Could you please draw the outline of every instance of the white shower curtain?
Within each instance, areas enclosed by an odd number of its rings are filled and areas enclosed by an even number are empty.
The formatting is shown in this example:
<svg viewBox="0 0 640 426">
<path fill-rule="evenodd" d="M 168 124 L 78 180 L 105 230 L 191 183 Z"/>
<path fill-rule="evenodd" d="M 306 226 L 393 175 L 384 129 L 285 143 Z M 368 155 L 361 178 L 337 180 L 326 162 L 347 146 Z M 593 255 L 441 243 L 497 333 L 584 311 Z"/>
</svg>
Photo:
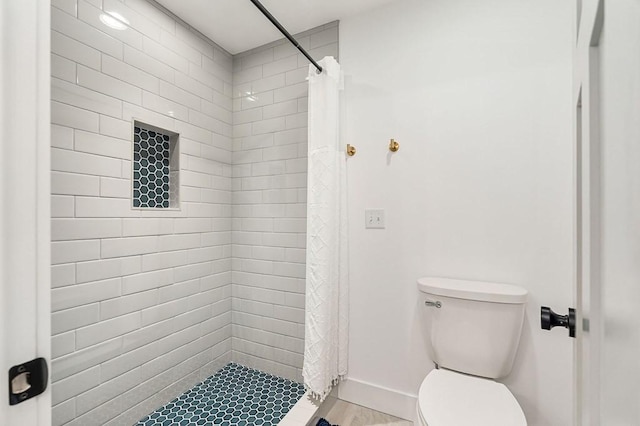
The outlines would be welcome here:
<svg viewBox="0 0 640 426">
<path fill-rule="evenodd" d="M 339 140 L 339 94 L 342 89 L 342 78 L 340 66 L 333 57 L 326 57 L 318 63 L 323 67 L 323 73 L 317 74 L 315 66 L 310 66 L 309 74 L 308 139 L 308 191 L 307 214 L 305 348 L 303 371 L 304 384 L 314 397 L 323 401 L 331 390 L 347 373 L 348 338 L 348 286 L 346 220 L 346 157 Z"/>
</svg>

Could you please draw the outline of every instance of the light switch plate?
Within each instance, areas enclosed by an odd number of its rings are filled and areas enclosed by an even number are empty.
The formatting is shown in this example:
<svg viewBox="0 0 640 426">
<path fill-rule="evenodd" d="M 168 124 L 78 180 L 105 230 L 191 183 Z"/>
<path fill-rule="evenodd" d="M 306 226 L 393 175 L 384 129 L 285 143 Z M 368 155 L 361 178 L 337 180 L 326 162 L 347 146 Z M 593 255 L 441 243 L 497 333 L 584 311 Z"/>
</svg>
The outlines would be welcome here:
<svg viewBox="0 0 640 426">
<path fill-rule="evenodd" d="M 385 229 L 385 213 L 384 209 L 365 209 L 365 227 L 371 229 Z"/>
</svg>

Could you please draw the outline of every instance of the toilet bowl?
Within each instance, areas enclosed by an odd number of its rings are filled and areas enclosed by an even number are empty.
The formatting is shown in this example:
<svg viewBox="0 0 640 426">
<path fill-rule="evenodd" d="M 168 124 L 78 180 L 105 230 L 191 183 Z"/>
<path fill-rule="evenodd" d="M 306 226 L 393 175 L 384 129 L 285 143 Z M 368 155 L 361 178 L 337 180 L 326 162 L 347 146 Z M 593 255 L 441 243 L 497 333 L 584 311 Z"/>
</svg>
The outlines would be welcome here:
<svg viewBox="0 0 640 426">
<path fill-rule="evenodd" d="M 481 426 L 526 426 L 527 422 L 521 407 L 506 386 L 490 379 L 470 376 L 440 368 L 431 371 L 421 384 L 417 406 L 419 426 L 450 426 L 455 425 L 462 426 L 466 425 Z"/>
<path fill-rule="evenodd" d="M 527 293 L 525 289 L 513 285 L 435 277 L 426 277 L 418 280 L 418 287 L 422 296 L 432 358 L 437 367 L 428 374 L 421 384 L 416 405 L 418 424 L 422 426 L 526 426 L 527 422 L 523 412 L 516 399 L 506 386 L 494 380 L 507 376 L 511 371 L 518 346 L 523 323 Z"/>
</svg>

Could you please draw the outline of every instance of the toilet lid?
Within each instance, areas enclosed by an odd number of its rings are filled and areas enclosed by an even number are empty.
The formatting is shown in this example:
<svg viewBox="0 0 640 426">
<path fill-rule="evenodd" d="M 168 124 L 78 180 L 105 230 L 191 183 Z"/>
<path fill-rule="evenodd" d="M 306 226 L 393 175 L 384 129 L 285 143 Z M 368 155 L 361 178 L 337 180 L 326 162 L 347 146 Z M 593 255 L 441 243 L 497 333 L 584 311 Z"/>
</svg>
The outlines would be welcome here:
<svg viewBox="0 0 640 426">
<path fill-rule="evenodd" d="M 467 375 L 443 369 L 437 369 L 428 374 L 421 385 L 418 396 L 419 412 L 429 426 L 462 426 L 466 425 L 481 426 L 527 426 L 526 419 L 522 410 L 515 398 L 505 386 L 492 380 Z"/>
</svg>

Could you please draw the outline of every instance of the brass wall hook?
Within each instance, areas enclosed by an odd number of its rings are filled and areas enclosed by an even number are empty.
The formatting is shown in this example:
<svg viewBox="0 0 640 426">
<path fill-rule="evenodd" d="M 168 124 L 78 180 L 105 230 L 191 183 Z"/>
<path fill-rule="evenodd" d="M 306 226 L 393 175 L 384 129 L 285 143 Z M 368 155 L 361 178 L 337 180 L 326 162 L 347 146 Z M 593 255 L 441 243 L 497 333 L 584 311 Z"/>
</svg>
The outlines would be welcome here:
<svg viewBox="0 0 640 426">
<path fill-rule="evenodd" d="M 399 149 L 399 143 L 392 138 L 390 141 L 389 146 L 389 150 L 392 152 L 397 152 Z"/>
<path fill-rule="evenodd" d="M 357 150 L 356 149 L 355 147 L 349 144 L 347 144 L 346 148 L 346 152 L 348 156 L 353 156 L 355 155 Z"/>
</svg>

